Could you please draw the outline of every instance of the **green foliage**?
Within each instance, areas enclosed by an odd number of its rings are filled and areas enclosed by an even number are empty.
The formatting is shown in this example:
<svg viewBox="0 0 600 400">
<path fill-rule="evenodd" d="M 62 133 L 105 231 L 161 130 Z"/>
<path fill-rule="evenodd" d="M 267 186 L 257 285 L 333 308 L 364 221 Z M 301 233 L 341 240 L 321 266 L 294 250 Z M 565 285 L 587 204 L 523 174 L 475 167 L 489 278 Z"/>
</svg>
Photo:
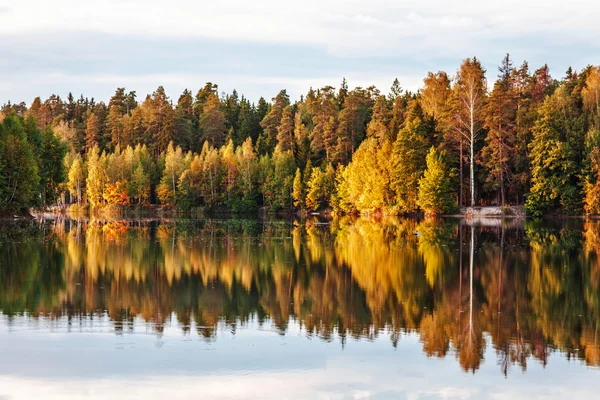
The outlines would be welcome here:
<svg viewBox="0 0 600 400">
<path fill-rule="evenodd" d="M 533 139 L 529 147 L 531 160 L 532 174 L 532 187 L 526 203 L 526 209 L 529 215 L 539 217 L 548 211 L 554 210 L 560 207 L 563 211 L 571 214 L 579 211 L 582 205 L 580 171 L 580 167 L 582 160 L 584 140 L 582 117 L 571 94 L 566 92 L 565 88 L 561 87 L 551 97 L 547 98 L 540 110 L 540 116 L 535 125 L 533 133 Z"/>
<path fill-rule="evenodd" d="M 331 164 L 327 164 L 324 172 L 321 168 L 315 167 L 313 168 L 307 186 L 306 203 L 306 207 L 310 210 L 316 211 L 328 205 L 329 202 L 335 190 L 335 172 Z"/>
<path fill-rule="evenodd" d="M 56 137 L 49 127 L 42 134 L 42 151 L 39 157 L 39 170 L 42 200 L 42 204 L 47 205 L 55 203 L 60 194 L 61 185 L 66 180 L 67 176 L 64 166 L 63 160 L 67 151 L 67 146 Z"/>
<path fill-rule="evenodd" d="M 30 143 L 23 119 L 13 115 L 8 115 L 0 125 L 0 177 L 0 212 L 4 213 L 16 211 L 22 208 L 41 204 L 41 192 L 38 159 L 35 154 L 34 144 Z M 36 139 L 32 134 L 33 143 Z"/>
<path fill-rule="evenodd" d="M 433 146 L 427 155 L 426 160 L 427 169 L 425 171 L 423 176 L 419 181 L 418 204 L 420 208 L 424 211 L 426 215 L 432 215 L 443 214 L 451 212 L 456 208 L 454 197 L 455 190 L 452 186 L 452 174 L 448 169 L 445 160 L 445 152 L 439 153 Z"/>
<path fill-rule="evenodd" d="M 391 158 L 391 179 L 390 186 L 396 196 L 395 201 L 398 207 L 399 212 L 404 213 L 415 212 L 418 208 L 417 203 L 419 182 L 426 167 L 425 159 L 432 140 L 434 128 L 431 120 L 426 120 L 419 102 L 413 101 L 403 127 L 400 131 L 394 143 Z"/>
<path fill-rule="evenodd" d="M 221 211 L 247 212 L 263 207 L 269 211 L 289 210 L 293 207 L 319 209 L 330 207 L 341 213 L 406 213 L 419 211 L 418 188 L 426 166 L 426 155 L 431 144 L 449 153 L 445 161 L 448 170 L 457 170 L 459 204 L 468 194 L 472 204 L 526 204 L 529 214 L 539 216 L 555 211 L 566 213 L 599 212 L 597 151 L 589 136 L 600 129 L 600 67 L 590 66 L 578 73 L 570 69 L 562 80 L 552 79 L 547 64 L 530 74 L 527 62 L 515 69 L 508 54 L 503 60 L 493 89 L 488 93 L 485 71 L 476 57 L 465 59 L 452 82 L 446 72 L 428 73 L 417 93 L 404 90 L 397 79 L 386 96 L 373 86 L 350 89 L 344 79 L 340 88 L 328 86 L 312 89 L 294 101 L 283 89 L 269 103 L 261 97 L 255 105 L 235 91 L 220 95 L 218 85 L 208 82 L 194 95 L 186 88 L 174 104 L 161 85 L 138 104 L 135 93 L 119 87 L 108 103 L 69 94 L 65 102 L 55 94 L 44 100 L 35 98 L 28 109 L 25 103 L 3 105 L 0 117 L 7 126 L 1 141 L 0 178 L 1 209 L 17 209 L 21 203 L 37 207 L 57 201 L 77 202 L 79 207 L 97 209 L 114 205 L 163 204 L 182 209 L 204 208 Z M 14 157 L 22 158 L 28 175 L 23 175 Z"/>
</svg>

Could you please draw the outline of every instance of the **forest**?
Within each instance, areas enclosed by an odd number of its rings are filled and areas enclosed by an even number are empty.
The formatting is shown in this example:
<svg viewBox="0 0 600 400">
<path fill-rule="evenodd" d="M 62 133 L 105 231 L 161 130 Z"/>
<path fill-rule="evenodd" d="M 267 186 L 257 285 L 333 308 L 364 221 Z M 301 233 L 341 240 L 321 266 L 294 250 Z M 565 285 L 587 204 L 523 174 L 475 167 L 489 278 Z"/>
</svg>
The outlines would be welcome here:
<svg viewBox="0 0 600 400">
<path fill-rule="evenodd" d="M 0 213 L 10 213 L 29 208 L 57 206 L 74 210 L 117 210 L 157 205 L 165 209 L 252 212 L 262 208 L 270 212 L 325 211 L 347 214 L 449 214 L 464 206 L 491 205 L 524 205 L 529 216 L 538 217 L 550 214 L 599 214 L 600 206 L 600 67 L 589 66 L 579 72 L 569 68 L 561 79 L 552 77 L 547 64 L 531 72 L 527 61 L 516 67 L 507 53 L 492 81 L 477 58 L 466 58 L 454 74 L 428 72 L 418 92 L 404 90 L 396 79 L 386 95 L 374 86 L 350 89 L 345 79 L 338 88 L 327 86 L 310 90 L 294 102 L 284 89 L 271 99 L 253 102 L 236 92 L 220 93 L 217 85 L 209 82 L 195 94 L 187 89 L 176 100 L 169 98 L 162 86 L 141 100 L 136 93 L 119 87 L 107 103 L 92 98 L 54 95 L 27 103 L 6 103 L 0 111 Z"/>
</svg>

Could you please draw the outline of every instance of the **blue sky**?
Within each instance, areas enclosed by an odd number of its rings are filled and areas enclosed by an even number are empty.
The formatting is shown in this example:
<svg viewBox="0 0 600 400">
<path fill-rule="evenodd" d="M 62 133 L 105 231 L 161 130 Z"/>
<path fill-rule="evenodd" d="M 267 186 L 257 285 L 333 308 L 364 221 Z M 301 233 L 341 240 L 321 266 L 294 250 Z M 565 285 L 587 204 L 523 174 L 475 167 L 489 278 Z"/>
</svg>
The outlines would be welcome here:
<svg viewBox="0 0 600 400">
<path fill-rule="evenodd" d="M 46 97 L 54 92 L 64 98 L 69 91 L 107 101 L 117 87 L 123 86 L 142 97 L 162 84 L 175 101 L 185 87 L 195 91 L 208 81 L 219 84 L 220 90 L 228 92 L 235 88 L 255 102 L 261 95 L 269 99 L 285 87 L 294 99 L 313 86 L 338 85 L 345 76 L 351 87 L 375 85 L 386 93 L 396 76 L 404 88 L 417 90 L 428 71 L 444 70 L 453 76 L 462 59 L 474 55 L 481 59 L 491 81 L 495 78 L 500 60 L 509 51 L 516 65 L 527 59 L 532 70 L 548 62 L 554 77 L 561 77 L 570 65 L 577 69 L 600 62 L 600 25 L 596 22 L 600 11 L 600 2 L 577 0 L 566 1 L 548 0 L 465 1 L 317 0 L 294 1 L 258 0 L 252 2 L 237 0 L 202 1 L 110 0 L 95 2 L 76 0 L 23 0 L 19 2 L 0 0 L 0 105 L 9 100 L 30 102 L 37 94 Z"/>
</svg>

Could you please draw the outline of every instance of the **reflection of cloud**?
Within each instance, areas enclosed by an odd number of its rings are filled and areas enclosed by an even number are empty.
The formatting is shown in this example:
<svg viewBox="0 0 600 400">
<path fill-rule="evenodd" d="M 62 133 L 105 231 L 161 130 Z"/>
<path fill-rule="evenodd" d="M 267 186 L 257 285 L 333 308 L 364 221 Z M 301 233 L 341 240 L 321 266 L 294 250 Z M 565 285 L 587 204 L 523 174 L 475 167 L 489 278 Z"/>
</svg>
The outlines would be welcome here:
<svg viewBox="0 0 600 400">
<path fill-rule="evenodd" d="M 584 384 L 584 379 L 575 377 L 566 385 L 560 385 L 560 379 L 545 384 L 535 383 L 526 379 L 516 379 L 509 384 L 501 377 L 493 381 L 485 377 L 478 379 L 467 375 L 457 376 L 435 368 L 429 368 L 423 376 L 408 378 L 404 375 L 395 375 L 395 367 L 389 363 L 378 365 L 335 360 L 322 369 L 303 371 L 265 372 L 255 371 L 233 374 L 194 376 L 147 375 L 134 378 L 114 377 L 103 379 L 84 379 L 66 380 L 34 379 L 4 376 L 0 377 L 0 393 L 14 400 L 37 398 L 54 399 L 168 399 L 172 400 L 193 398 L 214 399 L 348 399 L 387 398 L 416 400 L 423 399 L 513 399 L 587 398 L 599 388 L 593 379 Z"/>
<path fill-rule="evenodd" d="M 529 366 L 527 373 L 511 375 L 509 384 L 493 362 L 485 364 L 475 375 L 463 373 L 452 358 L 438 359 L 424 358 L 417 334 L 406 334 L 395 350 L 391 350 L 387 334 L 373 341 L 353 341 L 343 349 L 336 342 L 328 343 L 306 340 L 298 323 L 292 322 L 284 340 L 264 325 L 258 330 L 256 322 L 232 335 L 227 335 L 225 325 L 219 340 L 212 344 L 182 339 L 175 326 L 167 326 L 160 349 L 154 346 L 155 339 L 145 334 L 142 321 L 137 320 L 135 332 L 119 338 L 111 335 L 107 318 L 97 321 L 82 332 L 66 332 L 61 324 L 45 328 L 17 330 L 10 333 L 3 330 L 8 321 L 2 317 L 0 327 L 0 353 L 3 357 L 0 373 L 0 395 L 15 400 L 40 398 L 47 399 L 167 399 L 172 400 L 193 398 L 214 399 L 401 399 L 415 400 L 432 399 L 507 399 L 592 398 L 591 394 L 600 391 L 600 382 L 595 378 L 598 371 L 587 369 L 558 355 L 545 367 L 536 363 Z M 486 358 L 493 359 L 495 350 L 487 345 Z M 16 318 L 15 326 L 27 326 L 21 318 Z"/>
</svg>

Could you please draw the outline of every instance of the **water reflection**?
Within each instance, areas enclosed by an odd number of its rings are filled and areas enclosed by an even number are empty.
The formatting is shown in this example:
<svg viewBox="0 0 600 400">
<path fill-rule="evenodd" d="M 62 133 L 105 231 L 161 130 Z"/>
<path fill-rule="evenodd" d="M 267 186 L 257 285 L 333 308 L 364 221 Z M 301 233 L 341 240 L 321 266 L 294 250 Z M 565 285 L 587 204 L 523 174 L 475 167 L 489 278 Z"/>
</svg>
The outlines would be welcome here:
<svg viewBox="0 0 600 400">
<path fill-rule="evenodd" d="M 487 345 L 493 347 L 501 373 L 507 374 L 514 365 L 524 370 L 533 359 L 545 366 L 551 353 L 558 351 L 569 359 L 576 358 L 590 366 L 600 366 L 598 323 L 600 319 L 600 223 L 575 220 L 553 224 L 503 222 L 479 224 L 456 220 L 362 219 L 341 218 L 324 224 L 314 220 L 291 221 L 225 220 L 59 220 L 12 225 L 0 231 L 0 308 L 9 327 L 25 315 L 27 324 L 68 319 L 70 327 L 87 323 L 92 319 L 109 318 L 116 333 L 133 332 L 135 321 L 144 321 L 158 337 L 174 317 L 182 332 L 215 341 L 225 325 L 232 334 L 250 324 L 271 325 L 283 336 L 291 324 L 298 325 L 304 335 L 330 341 L 336 338 L 345 346 L 349 338 L 373 340 L 385 332 L 395 348 L 405 332 L 418 335 L 424 354 L 431 357 L 455 357 L 464 371 L 477 371 L 483 360 Z"/>
</svg>

